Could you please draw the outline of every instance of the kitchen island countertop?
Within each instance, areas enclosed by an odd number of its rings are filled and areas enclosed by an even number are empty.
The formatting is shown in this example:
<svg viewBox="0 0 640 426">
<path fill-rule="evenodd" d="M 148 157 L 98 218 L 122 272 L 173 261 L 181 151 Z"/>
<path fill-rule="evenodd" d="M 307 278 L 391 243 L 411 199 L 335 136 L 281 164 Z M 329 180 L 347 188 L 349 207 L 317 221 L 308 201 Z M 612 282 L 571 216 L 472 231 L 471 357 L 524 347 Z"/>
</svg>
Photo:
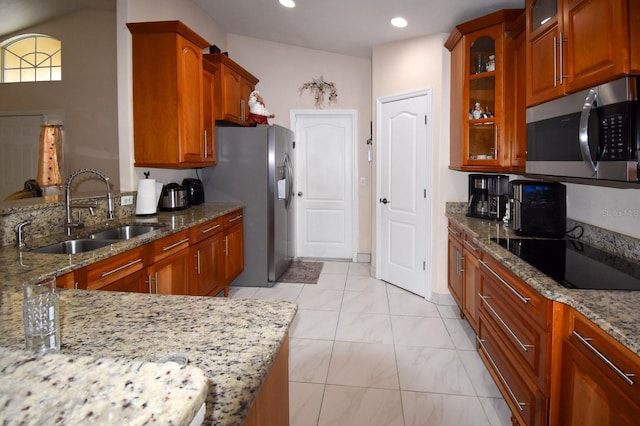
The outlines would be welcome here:
<svg viewBox="0 0 640 426">
<path fill-rule="evenodd" d="M 602 290 L 581 290 L 565 288 L 552 279 L 491 240 L 493 238 L 512 238 L 517 237 L 511 228 L 506 226 L 501 222 L 471 218 L 462 213 L 448 211 L 446 216 L 474 237 L 474 241 L 486 252 L 504 265 L 525 282 L 547 299 L 564 303 L 576 309 L 614 338 L 640 357 L 640 312 L 638 308 L 640 304 L 640 291 Z"/>
</svg>

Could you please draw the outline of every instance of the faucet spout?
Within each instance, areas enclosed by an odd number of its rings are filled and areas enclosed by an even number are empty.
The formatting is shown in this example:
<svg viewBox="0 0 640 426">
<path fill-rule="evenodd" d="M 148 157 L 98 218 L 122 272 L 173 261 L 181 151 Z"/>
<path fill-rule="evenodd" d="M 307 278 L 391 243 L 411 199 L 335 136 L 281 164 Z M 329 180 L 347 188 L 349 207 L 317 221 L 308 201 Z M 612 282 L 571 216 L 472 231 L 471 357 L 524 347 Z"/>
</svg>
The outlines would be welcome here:
<svg viewBox="0 0 640 426">
<path fill-rule="evenodd" d="M 71 228 L 79 228 L 83 226 L 82 221 L 74 222 L 72 219 L 72 208 L 89 208 L 91 214 L 93 214 L 93 206 L 85 205 L 71 205 L 72 184 L 73 180 L 79 175 L 86 173 L 94 174 L 101 178 L 106 183 L 107 211 L 108 220 L 114 220 L 115 206 L 109 183 L 110 179 L 106 174 L 94 169 L 81 169 L 72 173 L 67 180 L 65 186 L 65 196 L 66 218 L 65 227 L 69 236 L 71 233 Z"/>
</svg>

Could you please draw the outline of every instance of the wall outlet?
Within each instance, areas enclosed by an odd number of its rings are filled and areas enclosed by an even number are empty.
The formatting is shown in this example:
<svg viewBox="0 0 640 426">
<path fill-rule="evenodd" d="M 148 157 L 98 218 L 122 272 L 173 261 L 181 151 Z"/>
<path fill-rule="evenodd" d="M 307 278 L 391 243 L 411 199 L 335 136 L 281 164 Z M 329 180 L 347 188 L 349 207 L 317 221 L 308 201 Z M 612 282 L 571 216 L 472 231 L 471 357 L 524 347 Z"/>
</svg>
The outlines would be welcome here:
<svg viewBox="0 0 640 426">
<path fill-rule="evenodd" d="M 133 197 L 132 195 L 128 195 L 126 196 L 122 196 L 121 199 L 121 205 L 124 206 L 133 204 Z"/>
<path fill-rule="evenodd" d="M 366 186 L 366 178 L 364 177 L 360 177 L 360 185 L 362 186 Z"/>
</svg>

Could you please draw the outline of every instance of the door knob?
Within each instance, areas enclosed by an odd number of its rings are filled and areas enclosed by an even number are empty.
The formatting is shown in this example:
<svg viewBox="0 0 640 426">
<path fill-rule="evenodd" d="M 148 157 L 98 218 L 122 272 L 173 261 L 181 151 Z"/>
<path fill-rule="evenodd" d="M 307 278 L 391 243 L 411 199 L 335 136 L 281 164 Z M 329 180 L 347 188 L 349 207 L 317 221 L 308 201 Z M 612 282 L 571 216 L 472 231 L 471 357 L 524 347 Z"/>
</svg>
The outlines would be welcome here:
<svg viewBox="0 0 640 426">
<path fill-rule="evenodd" d="M 300 198 L 303 194 L 302 192 L 298 192 L 297 194 Z"/>
<path fill-rule="evenodd" d="M 386 198 L 382 198 L 378 201 L 383 204 L 387 204 L 390 203 L 390 200 L 387 200 Z"/>
</svg>

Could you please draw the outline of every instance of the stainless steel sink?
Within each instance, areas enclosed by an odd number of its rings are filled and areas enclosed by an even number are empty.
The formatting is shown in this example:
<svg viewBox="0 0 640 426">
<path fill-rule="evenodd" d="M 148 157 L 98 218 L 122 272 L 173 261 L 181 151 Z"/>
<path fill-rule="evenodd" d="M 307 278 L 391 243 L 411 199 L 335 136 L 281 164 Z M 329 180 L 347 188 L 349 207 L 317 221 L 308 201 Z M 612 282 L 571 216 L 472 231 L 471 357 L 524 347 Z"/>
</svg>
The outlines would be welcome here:
<svg viewBox="0 0 640 426">
<path fill-rule="evenodd" d="M 148 233 L 160 228 L 162 226 L 156 225 L 128 225 L 97 232 L 89 235 L 89 239 L 100 240 L 125 240 Z"/>
<path fill-rule="evenodd" d="M 75 239 L 53 244 L 39 248 L 30 251 L 36 253 L 59 254 L 75 254 L 94 250 L 117 242 L 112 240 L 80 239 Z"/>
</svg>

